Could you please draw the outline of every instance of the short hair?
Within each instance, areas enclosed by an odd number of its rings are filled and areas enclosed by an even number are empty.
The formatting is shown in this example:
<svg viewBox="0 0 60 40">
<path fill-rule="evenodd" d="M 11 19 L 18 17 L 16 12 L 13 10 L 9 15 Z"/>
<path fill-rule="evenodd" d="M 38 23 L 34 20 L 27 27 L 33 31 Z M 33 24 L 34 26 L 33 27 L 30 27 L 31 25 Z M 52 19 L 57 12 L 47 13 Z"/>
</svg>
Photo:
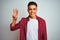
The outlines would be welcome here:
<svg viewBox="0 0 60 40">
<path fill-rule="evenodd" d="M 32 1 L 31 0 L 28 4 L 28 8 L 30 5 L 35 5 L 37 8 L 37 3 Z"/>
</svg>

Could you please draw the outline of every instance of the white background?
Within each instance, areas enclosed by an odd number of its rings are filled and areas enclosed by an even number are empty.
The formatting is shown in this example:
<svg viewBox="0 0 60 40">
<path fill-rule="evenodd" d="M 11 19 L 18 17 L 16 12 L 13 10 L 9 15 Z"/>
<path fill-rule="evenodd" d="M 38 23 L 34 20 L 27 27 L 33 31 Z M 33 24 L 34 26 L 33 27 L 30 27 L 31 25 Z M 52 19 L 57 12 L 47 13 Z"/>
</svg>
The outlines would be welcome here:
<svg viewBox="0 0 60 40">
<path fill-rule="evenodd" d="M 33 1 L 31 0 L 0 0 L 0 40 L 19 40 L 20 36 L 19 38 L 19 29 L 15 31 L 10 31 L 10 24 L 12 20 L 12 15 L 13 11 L 12 13 L 13 9 L 14 8 L 18 8 L 19 12 L 19 14 L 17 22 L 19 22 L 19 19 L 20 21 L 22 17 L 27 17 L 28 15 L 27 9 L 27 5 L 29 1 Z M 47 32 L 48 40 L 60 40 L 60 0 L 32 0 L 35 1 L 38 5 L 38 10 L 37 15 L 41 17 L 46 20 Z"/>
</svg>

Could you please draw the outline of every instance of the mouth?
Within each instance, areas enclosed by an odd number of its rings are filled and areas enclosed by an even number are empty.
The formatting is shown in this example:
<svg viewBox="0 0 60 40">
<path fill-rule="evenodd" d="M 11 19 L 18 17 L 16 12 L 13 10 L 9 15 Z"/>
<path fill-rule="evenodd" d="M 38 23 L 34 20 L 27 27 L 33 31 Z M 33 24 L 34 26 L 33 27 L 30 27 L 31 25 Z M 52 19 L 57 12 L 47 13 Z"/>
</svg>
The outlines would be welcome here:
<svg viewBox="0 0 60 40">
<path fill-rule="evenodd" d="M 34 12 L 29 12 L 29 14 L 31 17 L 36 16 L 36 13 Z"/>
<path fill-rule="evenodd" d="M 34 12 L 29 13 L 32 15 L 33 15 L 36 13 Z"/>
</svg>

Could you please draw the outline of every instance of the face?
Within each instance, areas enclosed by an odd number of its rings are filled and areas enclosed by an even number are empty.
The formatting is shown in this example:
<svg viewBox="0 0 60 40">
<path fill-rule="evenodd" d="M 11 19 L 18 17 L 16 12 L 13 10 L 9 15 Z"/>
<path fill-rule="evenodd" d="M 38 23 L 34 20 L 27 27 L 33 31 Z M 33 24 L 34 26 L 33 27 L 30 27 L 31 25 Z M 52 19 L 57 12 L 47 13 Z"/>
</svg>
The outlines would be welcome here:
<svg viewBox="0 0 60 40">
<path fill-rule="evenodd" d="M 37 8 L 36 5 L 30 5 L 28 8 L 28 12 L 30 17 L 35 17 L 37 12 Z"/>
</svg>

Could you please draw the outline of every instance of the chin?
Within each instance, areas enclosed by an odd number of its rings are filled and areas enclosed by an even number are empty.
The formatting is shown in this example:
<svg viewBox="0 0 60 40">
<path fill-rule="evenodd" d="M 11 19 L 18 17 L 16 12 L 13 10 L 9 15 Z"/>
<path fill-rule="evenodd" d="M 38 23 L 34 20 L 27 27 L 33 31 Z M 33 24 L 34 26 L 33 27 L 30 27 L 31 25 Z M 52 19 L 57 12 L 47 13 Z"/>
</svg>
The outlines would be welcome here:
<svg viewBox="0 0 60 40">
<path fill-rule="evenodd" d="M 35 17 L 37 15 L 30 15 L 30 17 Z"/>
</svg>

